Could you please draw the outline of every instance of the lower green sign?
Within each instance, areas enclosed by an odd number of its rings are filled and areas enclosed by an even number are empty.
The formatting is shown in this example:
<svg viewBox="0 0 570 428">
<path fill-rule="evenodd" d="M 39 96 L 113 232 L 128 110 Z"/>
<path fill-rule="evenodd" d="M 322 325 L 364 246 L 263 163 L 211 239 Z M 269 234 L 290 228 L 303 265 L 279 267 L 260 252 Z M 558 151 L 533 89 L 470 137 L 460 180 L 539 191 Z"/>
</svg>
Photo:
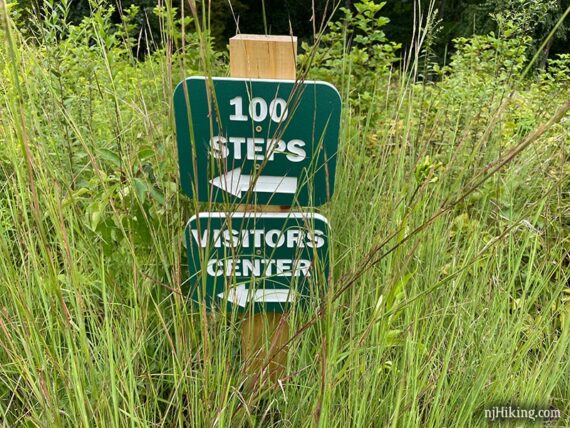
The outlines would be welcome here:
<svg viewBox="0 0 570 428">
<path fill-rule="evenodd" d="M 327 282 L 329 267 L 329 224 L 324 216 L 313 213 L 265 213 L 241 212 L 229 214 L 217 212 L 207 212 L 191 217 L 185 229 L 190 277 L 186 284 L 194 301 L 206 303 L 208 310 L 245 310 L 281 312 L 286 310 L 293 304 L 301 304 L 310 297 L 319 296 Z"/>
</svg>

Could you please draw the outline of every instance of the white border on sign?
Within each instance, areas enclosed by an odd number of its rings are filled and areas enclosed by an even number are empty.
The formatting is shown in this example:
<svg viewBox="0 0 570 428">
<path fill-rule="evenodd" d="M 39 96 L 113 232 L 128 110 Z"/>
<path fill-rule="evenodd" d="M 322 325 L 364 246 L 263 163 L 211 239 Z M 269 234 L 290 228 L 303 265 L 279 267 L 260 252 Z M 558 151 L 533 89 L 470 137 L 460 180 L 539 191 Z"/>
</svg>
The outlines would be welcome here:
<svg viewBox="0 0 570 428">
<path fill-rule="evenodd" d="M 243 78 L 223 77 L 213 77 L 212 80 L 217 81 L 244 81 L 276 83 L 279 82 L 283 83 L 304 84 L 309 84 L 327 86 L 333 89 L 338 96 L 342 105 L 342 100 L 340 94 L 335 86 L 330 83 L 325 81 L 309 80 L 276 79 Z M 181 86 L 185 82 L 189 80 L 200 80 L 204 81 L 209 78 L 205 76 L 190 76 L 179 82 L 175 89 L 173 93 L 177 92 L 179 86 Z"/>
<path fill-rule="evenodd" d="M 274 213 L 266 212 L 257 212 L 251 211 L 249 212 L 237 212 L 233 213 L 219 212 L 201 212 L 197 215 L 193 215 L 188 221 L 185 228 L 189 228 L 191 222 L 196 220 L 198 218 L 225 218 L 229 217 L 236 218 L 287 218 L 313 220 L 312 219 L 323 221 L 330 229 L 330 225 L 326 217 L 318 213 L 302 212 L 278 212 Z"/>
</svg>

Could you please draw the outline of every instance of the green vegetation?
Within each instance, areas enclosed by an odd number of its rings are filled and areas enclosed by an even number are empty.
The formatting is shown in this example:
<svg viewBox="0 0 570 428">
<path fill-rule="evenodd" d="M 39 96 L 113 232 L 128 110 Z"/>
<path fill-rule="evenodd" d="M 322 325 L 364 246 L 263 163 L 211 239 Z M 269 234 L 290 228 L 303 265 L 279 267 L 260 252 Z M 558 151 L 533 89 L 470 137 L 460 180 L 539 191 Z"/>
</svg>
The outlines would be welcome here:
<svg viewBox="0 0 570 428">
<path fill-rule="evenodd" d="M 437 38 L 427 51 L 429 58 L 444 63 L 448 53 L 453 50 L 453 39 L 499 30 L 498 20 L 507 19 L 517 23 L 519 32 L 532 37 L 536 43 L 532 49 L 537 48 L 541 40 L 556 24 L 565 10 L 570 6 L 570 0 L 434 0 L 418 2 L 414 0 L 371 0 L 375 5 L 383 5 L 383 15 L 390 19 L 385 28 L 390 39 L 408 48 L 414 43 L 413 30 L 420 14 L 424 17 L 429 14 L 438 27 Z M 352 0 L 233 0 L 207 2 L 210 31 L 217 49 L 225 49 L 228 38 L 236 34 L 236 26 L 243 34 L 289 34 L 291 30 L 303 41 L 312 42 L 328 18 L 340 19 L 344 14 L 335 6 L 341 5 L 356 13 L 361 2 Z M 46 8 L 55 2 L 65 5 L 67 19 L 78 25 L 83 18 L 90 15 L 92 9 L 102 4 L 111 3 L 116 7 L 110 19 L 116 24 L 121 22 L 121 16 L 132 6 L 138 7 L 133 20 L 132 34 L 144 41 L 136 52 L 139 56 L 155 49 L 155 43 L 161 40 L 162 30 L 159 21 L 153 11 L 157 5 L 177 8 L 176 16 L 180 17 L 183 5 L 188 13 L 190 3 L 180 0 L 122 0 L 116 3 L 105 0 L 18 0 L 14 5 L 22 15 L 22 26 L 33 30 L 28 21 L 31 16 L 42 16 Z M 568 46 L 568 22 L 564 23 L 543 49 L 545 59 L 550 54 L 570 53 Z"/>
<path fill-rule="evenodd" d="M 425 49 L 435 38 L 429 16 L 416 29 L 415 48 L 405 53 L 387 39 L 382 11 L 371 1 L 354 2 L 359 14 L 340 11 L 347 20 L 332 22 L 319 45 L 304 44 L 299 72 L 334 83 L 342 93 L 344 106 L 336 194 L 322 211 L 332 222 L 334 275 L 326 296 L 306 312 L 290 314 L 290 346 L 287 372 L 278 385 L 262 384 L 248 392 L 241 387 L 247 380 L 240 354 L 240 319 L 232 315 L 205 315 L 179 292 L 187 273 L 182 231 L 196 204 L 180 194 L 171 102 L 174 84 L 193 74 L 228 75 L 226 55 L 212 48 L 206 13 L 181 19 L 169 6 L 154 9 L 162 40 L 143 62 L 136 59 L 138 39 L 131 31 L 137 8 L 126 9 L 121 24 L 112 24 L 112 9 L 97 7 L 78 24 L 65 20 L 67 2 L 45 2 L 44 18 L 21 30 L 16 9 L 1 7 L 0 94 L 0 419 L 5 426 L 323 426 L 477 427 L 485 424 L 483 410 L 498 405 L 560 409 L 559 427 L 570 425 L 570 229 L 570 97 L 570 55 L 553 56 L 544 70 L 536 69 L 536 47 L 549 39 L 517 33 L 517 21 L 506 16 L 499 23 L 501 31 L 456 39 L 456 53 L 444 67 L 425 60 Z M 349 49 L 347 34 L 356 35 Z"/>
</svg>

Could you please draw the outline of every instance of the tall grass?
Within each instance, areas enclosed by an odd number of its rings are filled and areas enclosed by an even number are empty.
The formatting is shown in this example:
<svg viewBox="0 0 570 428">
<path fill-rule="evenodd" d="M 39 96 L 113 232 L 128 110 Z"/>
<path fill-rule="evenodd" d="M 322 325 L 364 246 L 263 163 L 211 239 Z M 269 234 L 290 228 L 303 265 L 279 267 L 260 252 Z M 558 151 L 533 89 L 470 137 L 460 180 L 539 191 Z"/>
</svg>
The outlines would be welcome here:
<svg viewBox="0 0 570 428">
<path fill-rule="evenodd" d="M 497 404 L 561 409 L 560 427 L 570 423 L 570 384 L 568 292 L 568 162 L 568 121 L 559 123 L 568 110 L 565 82 L 542 79 L 519 81 L 515 72 L 508 77 L 466 74 L 459 63 L 435 85 L 412 75 L 419 54 L 406 70 L 390 69 L 370 87 L 366 101 L 350 55 L 345 55 L 341 73 L 330 73 L 343 93 L 344 112 L 335 197 L 323 210 L 332 223 L 334 276 L 326 298 L 303 312 L 291 312 L 288 368 L 277 385 L 263 384 L 253 391 L 242 389 L 248 374 L 240 357 L 240 320 L 218 314 L 203 316 L 179 290 L 187 275 L 182 230 L 194 207 L 179 191 L 171 106 L 173 84 L 188 74 L 226 74 L 225 61 L 207 47 L 207 18 L 198 33 L 182 31 L 169 6 L 160 11 L 165 31 L 163 46 L 144 61 L 134 60 L 131 49 L 136 42 L 126 31 L 111 32 L 104 7 L 79 26 L 67 27 L 67 39 L 57 37 L 64 11 L 54 6 L 33 35 L 20 33 L 3 9 L 0 101 L 0 417 L 4 426 L 476 426 L 484 423 L 483 410 Z"/>
</svg>

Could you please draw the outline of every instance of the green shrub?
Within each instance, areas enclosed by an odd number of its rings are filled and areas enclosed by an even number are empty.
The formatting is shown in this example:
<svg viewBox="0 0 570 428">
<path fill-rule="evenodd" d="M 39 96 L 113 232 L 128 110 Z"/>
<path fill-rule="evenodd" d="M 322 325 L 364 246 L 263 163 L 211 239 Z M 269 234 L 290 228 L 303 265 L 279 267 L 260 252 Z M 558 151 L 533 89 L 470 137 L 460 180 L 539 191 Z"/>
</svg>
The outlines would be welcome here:
<svg viewBox="0 0 570 428">
<path fill-rule="evenodd" d="M 354 4 L 356 12 L 344 7 L 340 9 L 342 16 L 337 21 L 329 22 L 327 29 L 315 46 L 311 46 L 306 42 L 301 45 L 304 53 L 299 56 L 299 61 L 303 69 L 308 68 L 307 77 L 325 80 L 334 84 L 343 91 L 343 96 L 351 98 L 353 107 L 360 107 L 364 110 L 369 106 L 375 92 L 378 82 L 383 80 L 390 73 L 392 65 L 398 60 L 397 52 L 401 45 L 389 41 L 383 29 L 390 19 L 378 15 L 386 2 L 376 3 L 371 0 L 363 0 Z"/>
</svg>

